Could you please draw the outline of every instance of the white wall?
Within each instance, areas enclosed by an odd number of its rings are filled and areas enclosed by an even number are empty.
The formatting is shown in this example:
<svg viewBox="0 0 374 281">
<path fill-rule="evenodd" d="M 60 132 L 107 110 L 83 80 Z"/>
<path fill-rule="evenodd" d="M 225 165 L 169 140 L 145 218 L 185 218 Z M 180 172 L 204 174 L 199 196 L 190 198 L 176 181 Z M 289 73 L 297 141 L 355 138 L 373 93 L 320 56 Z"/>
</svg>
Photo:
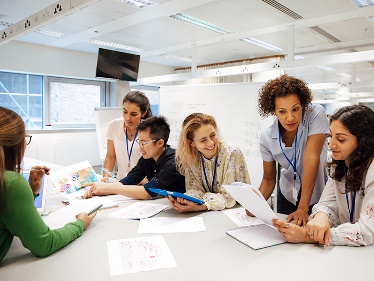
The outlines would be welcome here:
<svg viewBox="0 0 374 281">
<path fill-rule="evenodd" d="M 85 132 L 77 131 L 77 132 L 65 130 L 53 132 L 48 130 L 44 132 L 40 131 L 28 131 L 32 136 L 32 141 L 27 147 L 25 154 L 25 156 L 50 163 L 66 166 L 88 160 L 92 166 L 102 165 L 103 161 L 99 157 L 98 139 L 95 131 L 91 130 Z"/>
<path fill-rule="evenodd" d="M 37 74 L 64 77 L 79 78 L 94 79 L 97 60 L 97 54 L 74 51 L 63 49 L 16 41 L 12 41 L 8 43 L 0 46 L 0 70 L 5 71 L 23 72 Z M 139 68 L 139 78 L 170 74 L 174 74 L 174 68 L 172 67 L 154 64 L 141 61 Z"/>
</svg>

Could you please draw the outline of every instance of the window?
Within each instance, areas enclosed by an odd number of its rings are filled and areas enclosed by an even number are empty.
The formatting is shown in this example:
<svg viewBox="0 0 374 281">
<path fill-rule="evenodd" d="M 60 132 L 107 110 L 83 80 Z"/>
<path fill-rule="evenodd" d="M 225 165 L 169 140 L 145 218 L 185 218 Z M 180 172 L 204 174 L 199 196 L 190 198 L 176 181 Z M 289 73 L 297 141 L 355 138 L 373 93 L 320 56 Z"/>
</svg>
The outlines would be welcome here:
<svg viewBox="0 0 374 281">
<path fill-rule="evenodd" d="M 48 113 L 47 121 L 54 127 L 93 127 L 95 122 L 95 113 L 94 108 L 101 106 L 103 98 L 105 94 L 105 82 L 70 79 L 54 78 L 50 77 L 48 80 L 49 104 L 50 111 Z"/>
<path fill-rule="evenodd" d="M 50 124 L 54 127 L 59 128 L 93 128 L 95 124 L 95 120 L 94 107 L 105 106 L 106 87 L 106 83 L 102 81 L 98 81 L 58 78 L 52 77 L 46 77 L 39 75 L 24 74 L 18 73 L 0 72 L 0 105 L 10 109 L 16 112 L 23 118 L 27 129 L 42 129 L 46 124 Z"/>
<path fill-rule="evenodd" d="M 38 129 L 43 128 L 43 76 L 38 75 L 22 74 L 16 73 L 0 72 L 0 102 L 1 106 L 8 108 L 18 113 L 23 119 L 28 129 Z"/>
</svg>

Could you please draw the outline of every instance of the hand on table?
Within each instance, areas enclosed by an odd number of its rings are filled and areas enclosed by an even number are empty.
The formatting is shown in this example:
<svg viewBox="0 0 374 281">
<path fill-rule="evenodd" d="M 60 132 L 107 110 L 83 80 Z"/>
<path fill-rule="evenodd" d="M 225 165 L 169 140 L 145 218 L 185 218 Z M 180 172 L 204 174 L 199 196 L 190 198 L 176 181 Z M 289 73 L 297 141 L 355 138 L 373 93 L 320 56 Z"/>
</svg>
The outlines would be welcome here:
<svg viewBox="0 0 374 281">
<path fill-rule="evenodd" d="M 302 209 L 298 208 L 296 211 L 288 215 L 289 216 L 285 219 L 288 223 L 292 221 L 298 226 L 304 226 L 307 224 L 309 216 L 307 212 Z"/>
<path fill-rule="evenodd" d="M 314 218 L 308 222 L 306 226 L 306 230 L 311 239 L 319 243 L 324 245 L 329 246 L 330 230 L 331 226 L 327 214 L 322 212 L 317 212 L 319 213 L 315 214 Z"/>
<path fill-rule="evenodd" d="M 77 215 L 76 214 L 76 219 L 81 219 L 84 223 L 85 227 L 83 228 L 85 229 L 89 226 L 95 216 L 96 216 L 97 212 L 97 211 L 93 213 L 92 213 L 89 217 L 87 213 L 81 213 Z"/>
<path fill-rule="evenodd" d="M 200 211 L 207 210 L 207 208 L 205 205 L 205 204 L 200 205 L 196 204 L 195 203 L 180 197 L 175 198 L 171 196 L 167 196 L 167 197 L 169 200 L 171 207 L 178 211 L 179 212 L 183 213 L 188 212 Z"/>
<path fill-rule="evenodd" d="M 93 196 L 98 196 L 107 195 L 108 193 L 106 189 L 107 189 L 107 183 L 103 182 L 94 182 L 90 183 L 87 183 L 82 185 L 82 187 L 86 187 L 90 186 L 91 187 L 89 191 L 88 189 L 82 197 L 83 199 L 87 198 L 91 198 Z"/>
</svg>

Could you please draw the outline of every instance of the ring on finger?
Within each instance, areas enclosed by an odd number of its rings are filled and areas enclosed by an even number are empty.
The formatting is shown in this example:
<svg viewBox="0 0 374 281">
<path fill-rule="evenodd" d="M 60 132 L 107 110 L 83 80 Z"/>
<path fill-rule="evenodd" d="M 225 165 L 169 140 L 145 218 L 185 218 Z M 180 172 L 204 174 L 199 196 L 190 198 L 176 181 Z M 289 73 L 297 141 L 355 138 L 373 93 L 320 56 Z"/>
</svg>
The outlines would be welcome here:
<svg viewBox="0 0 374 281">
<path fill-rule="evenodd" d="M 289 223 L 286 223 L 286 224 L 285 228 L 288 229 L 289 227 Z"/>
<path fill-rule="evenodd" d="M 309 233 L 309 236 L 314 236 L 314 233 Z"/>
</svg>

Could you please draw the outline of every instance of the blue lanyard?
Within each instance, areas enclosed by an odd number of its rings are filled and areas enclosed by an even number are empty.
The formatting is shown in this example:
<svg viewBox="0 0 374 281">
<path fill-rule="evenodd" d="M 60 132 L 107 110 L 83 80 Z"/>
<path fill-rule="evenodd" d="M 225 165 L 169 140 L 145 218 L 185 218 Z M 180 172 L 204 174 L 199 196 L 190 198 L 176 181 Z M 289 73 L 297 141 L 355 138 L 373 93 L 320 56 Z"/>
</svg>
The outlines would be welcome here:
<svg viewBox="0 0 374 281">
<path fill-rule="evenodd" d="M 129 153 L 128 142 L 128 138 L 127 127 L 126 129 L 126 145 L 128 157 L 128 167 L 130 167 L 130 160 L 132 153 L 133 148 L 135 141 L 136 138 L 138 134 L 138 132 L 137 130 L 133 140 L 130 150 L 130 151 Z"/>
<path fill-rule="evenodd" d="M 346 200 L 348 208 L 348 209 L 350 216 L 350 222 L 353 223 L 353 220 L 355 208 L 356 190 L 353 192 L 352 203 L 352 208 L 350 208 L 348 196 L 347 190 L 345 187 L 346 191 Z"/>
<path fill-rule="evenodd" d="M 211 188 L 210 188 L 207 177 L 204 165 L 204 162 L 202 154 L 201 153 L 201 158 L 203 171 L 205 179 L 207 185 L 209 190 L 213 193 L 214 191 L 214 186 L 216 174 L 217 165 L 218 161 L 218 155 L 216 156 L 215 163 L 214 171 L 212 181 Z"/>
<path fill-rule="evenodd" d="M 297 145 L 297 131 L 296 134 L 295 138 L 294 155 L 294 163 L 288 158 L 283 149 L 281 144 L 282 140 L 282 135 L 280 129 L 279 131 L 279 144 L 283 154 L 289 163 L 292 167 L 294 172 L 294 180 L 296 180 L 297 172 L 297 166 L 296 168 L 297 163 L 297 159 L 296 155 L 297 153 L 296 149 Z"/>
</svg>

